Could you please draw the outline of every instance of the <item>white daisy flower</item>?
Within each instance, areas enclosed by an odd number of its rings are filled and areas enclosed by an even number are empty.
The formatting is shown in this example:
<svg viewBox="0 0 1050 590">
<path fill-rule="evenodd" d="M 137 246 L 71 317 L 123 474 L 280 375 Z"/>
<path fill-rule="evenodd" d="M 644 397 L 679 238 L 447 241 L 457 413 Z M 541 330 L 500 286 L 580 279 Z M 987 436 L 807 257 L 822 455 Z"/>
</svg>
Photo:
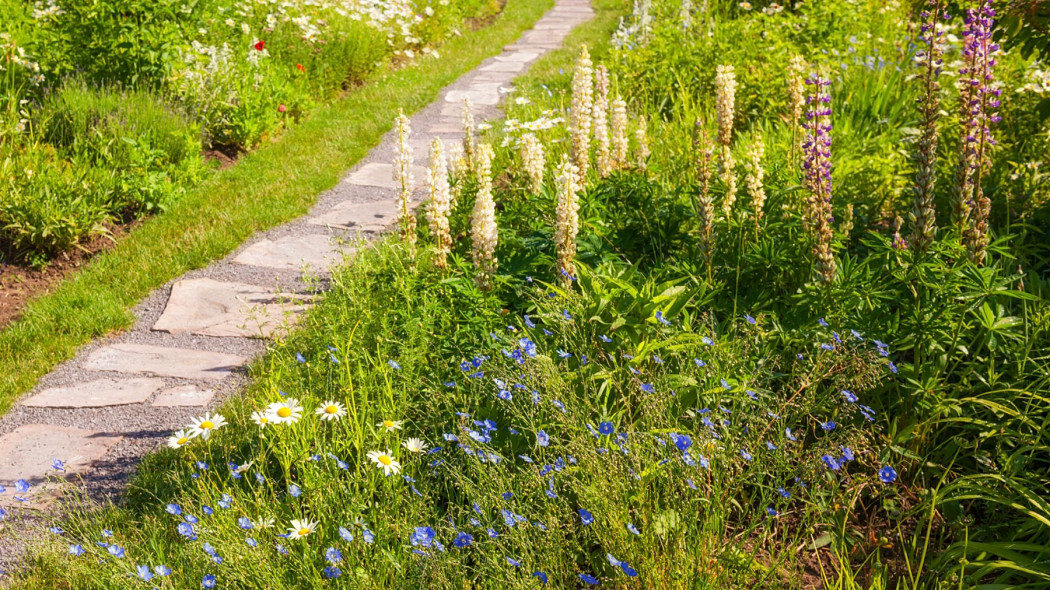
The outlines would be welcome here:
<svg viewBox="0 0 1050 590">
<path fill-rule="evenodd" d="M 393 458 L 389 448 L 385 453 L 380 451 L 369 451 L 366 456 L 375 463 L 377 467 L 383 470 L 384 475 L 388 476 L 392 474 L 399 474 L 401 467 L 400 463 Z"/>
<path fill-rule="evenodd" d="M 202 417 L 194 419 L 190 426 L 189 434 L 193 437 L 199 437 L 206 440 L 210 437 L 213 431 L 218 429 L 227 424 L 226 419 L 220 414 L 215 414 L 207 413 Z"/>
<path fill-rule="evenodd" d="M 403 442 L 403 446 L 410 452 L 415 453 L 421 453 L 425 451 L 429 445 L 420 439 L 416 438 L 410 438 Z"/>
<path fill-rule="evenodd" d="M 319 523 L 304 519 L 303 520 L 295 519 L 290 522 L 287 539 L 293 540 L 303 538 L 313 533 Z"/>
<path fill-rule="evenodd" d="M 319 416 L 323 420 L 337 420 L 345 415 L 346 415 L 346 408 L 342 403 L 334 401 L 326 401 L 315 409 L 315 414 Z"/>
<path fill-rule="evenodd" d="M 400 430 L 402 427 L 402 421 L 384 420 L 376 424 L 376 426 L 383 428 L 388 432 L 392 432 L 396 430 Z"/>
<path fill-rule="evenodd" d="M 268 408 L 268 412 L 273 423 L 278 424 L 293 424 L 301 419 L 304 408 L 301 406 L 296 398 L 287 398 L 286 400 L 272 403 Z"/>
<path fill-rule="evenodd" d="M 251 418 L 260 428 L 264 428 L 273 423 L 274 422 L 272 418 L 268 412 L 264 411 L 256 411 L 251 414 Z"/>
<path fill-rule="evenodd" d="M 189 443 L 192 437 L 185 429 L 177 430 L 172 436 L 169 437 L 167 444 L 170 448 L 181 448 Z"/>
</svg>

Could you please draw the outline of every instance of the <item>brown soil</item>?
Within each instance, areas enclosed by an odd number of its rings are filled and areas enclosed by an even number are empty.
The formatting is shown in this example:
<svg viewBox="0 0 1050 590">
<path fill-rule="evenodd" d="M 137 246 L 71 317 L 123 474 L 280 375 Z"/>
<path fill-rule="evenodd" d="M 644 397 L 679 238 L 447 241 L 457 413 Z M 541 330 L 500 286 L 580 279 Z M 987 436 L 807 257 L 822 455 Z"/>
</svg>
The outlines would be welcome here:
<svg viewBox="0 0 1050 590">
<path fill-rule="evenodd" d="M 71 251 L 63 253 L 50 260 L 46 267 L 37 269 L 23 262 L 0 262 L 0 328 L 20 318 L 25 305 L 31 300 L 47 293 L 63 279 L 84 267 L 96 254 L 112 248 L 116 241 L 138 223 L 134 222 L 126 225 L 107 227 L 107 234 L 95 236 Z"/>
<path fill-rule="evenodd" d="M 222 170 L 232 166 L 243 153 L 242 151 L 235 147 L 225 146 L 216 146 L 215 148 L 204 151 L 203 155 L 205 162 L 217 164 L 217 170 Z"/>
</svg>

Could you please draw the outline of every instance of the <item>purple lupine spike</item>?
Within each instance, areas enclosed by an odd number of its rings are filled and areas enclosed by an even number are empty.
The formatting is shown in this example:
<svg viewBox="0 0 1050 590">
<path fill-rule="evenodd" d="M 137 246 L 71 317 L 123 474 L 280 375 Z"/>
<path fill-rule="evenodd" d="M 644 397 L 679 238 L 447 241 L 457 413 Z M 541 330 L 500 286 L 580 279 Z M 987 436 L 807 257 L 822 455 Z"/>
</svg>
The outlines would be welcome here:
<svg viewBox="0 0 1050 590">
<path fill-rule="evenodd" d="M 911 245 L 916 251 L 923 252 L 931 245 L 936 233 L 936 213 L 934 203 L 934 193 L 936 177 L 936 155 L 938 140 L 938 122 L 940 110 L 940 85 L 938 79 L 943 69 L 944 30 L 938 27 L 939 22 L 950 20 L 950 16 L 944 8 L 944 0 L 928 0 L 929 9 L 921 13 L 923 21 L 920 32 L 920 50 L 916 52 L 915 60 L 921 69 L 922 94 L 919 99 L 921 122 L 921 134 L 915 156 L 917 170 L 913 206 L 910 215 L 912 226 L 910 239 Z"/>
<path fill-rule="evenodd" d="M 836 266 L 831 245 L 833 235 L 832 224 L 834 220 L 831 207 L 832 185 L 831 136 L 832 127 L 831 114 L 830 80 L 817 76 L 813 76 L 804 81 L 808 88 L 804 127 L 806 131 L 803 141 L 803 168 L 806 186 L 809 192 L 806 205 L 805 225 L 808 231 L 812 231 L 816 237 L 813 250 L 818 272 L 823 282 L 830 282 L 835 278 Z"/>
<path fill-rule="evenodd" d="M 989 127 L 1001 119 L 996 110 L 1000 105 L 1001 90 L 994 85 L 994 74 L 999 46 L 992 41 L 995 13 L 990 0 L 981 0 L 978 8 L 966 10 L 962 52 L 964 65 L 960 70 L 960 97 L 964 131 L 953 212 L 954 223 L 964 228 L 964 238 L 971 260 L 978 264 L 983 264 L 987 242 L 987 221 L 991 203 L 983 193 L 981 180 L 990 162 L 989 151 L 996 143 Z"/>
</svg>

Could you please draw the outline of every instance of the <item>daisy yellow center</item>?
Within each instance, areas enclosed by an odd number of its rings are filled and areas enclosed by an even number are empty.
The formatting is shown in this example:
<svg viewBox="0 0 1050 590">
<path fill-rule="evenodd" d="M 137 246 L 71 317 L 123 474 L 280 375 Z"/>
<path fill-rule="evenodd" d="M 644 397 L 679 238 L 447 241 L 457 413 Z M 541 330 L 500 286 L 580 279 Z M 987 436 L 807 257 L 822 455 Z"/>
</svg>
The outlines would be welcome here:
<svg viewBox="0 0 1050 590">
<path fill-rule="evenodd" d="M 213 429 L 215 425 L 212 421 L 205 420 L 199 426 L 203 429 Z"/>
<path fill-rule="evenodd" d="M 307 528 L 300 528 L 298 532 L 299 536 L 304 536 L 309 535 L 311 531 Z"/>
<path fill-rule="evenodd" d="M 258 420 L 262 423 L 268 423 L 269 421 L 267 417 L 262 417 Z"/>
<path fill-rule="evenodd" d="M 338 407 L 334 405 L 329 405 L 325 407 L 324 412 L 330 414 L 334 414 L 338 412 Z"/>
<path fill-rule="evenodd" d="M 190 440 L 186 437 L 180 437 L 176 442 L 176 444 L 181 445 L 187 444 Z"/>
<path fill-rule="evenodd" d="M 390 420 L 385 420 L 383 423 L 384 427 L 388 428 L 392 428 L 394 426 L 394 422 Z"/>
<path fill-rule="evenodd" d="M 378 461 L 385 466 L 389 466 L 390 465 L 392 461 L 390 457 L 386 455 L 381 455 L 378 457 Z"/>
<path fill-rule="evenodd" d="M 291 413 L 291 409 L 286 407 L 282 407 L 277 411 L 277 415 L 282 418 L 286 418 L 290 416 L 292 412 Z"/>
</svg>

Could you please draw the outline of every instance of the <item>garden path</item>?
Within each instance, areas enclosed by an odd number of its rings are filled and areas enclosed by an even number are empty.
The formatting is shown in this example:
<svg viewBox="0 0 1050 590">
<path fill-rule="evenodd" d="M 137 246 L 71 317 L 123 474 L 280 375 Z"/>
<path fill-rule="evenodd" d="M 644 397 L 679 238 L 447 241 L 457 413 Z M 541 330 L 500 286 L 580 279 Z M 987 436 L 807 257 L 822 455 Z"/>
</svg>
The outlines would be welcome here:
<svg viewBox="0 0 1050 590">
<path fill-rule="evenodd" d="M 9 513 L 45 510 L 55 496 L 54 475 L 79 478 L 90 497 L 116 497 L 141 457 L 162 443 L 174 430 L 242 388 L 247 377 L 246 365 L 266 349 L 266 341 L 292 325 L 326 283 L 327 271 L 389 227 L 396 218 L 396 195 L 392 178 L 395 137 L 390 133 L 332 189 L 321 195 L 309 215 L 255 236 L 226 258 L 182 276 L 154 292 L 134 310 L 137 320 L 133 330 L 85 345 L 73 359 L 58 366 L 0 420 L 0 487 L 0 509 Z M 430 139 L 439 136 L 447 143 L 462 141 L 462 99 L 470 98 L 477 122 L 499 117 L 500 91 L 541 55 L 560 46 L 571 29 L 594 15 L 587 0 L 555 0 L 555 6 L 518 40 L 443 90 L 439 99 L 411 117 L 412 141 L 417 162 L 425 161 Z M 413 171 L 418 185 L 426 178 L 422 166 Z M 28 492 L 20 491 L 16 483 L 20 478 L 32 486 Z M 416 186 L 415 202 L 421 201 L 424 191 Z M 0 554 L 4 552 L 5 536 L 0 534 Z"/>
</svg>

